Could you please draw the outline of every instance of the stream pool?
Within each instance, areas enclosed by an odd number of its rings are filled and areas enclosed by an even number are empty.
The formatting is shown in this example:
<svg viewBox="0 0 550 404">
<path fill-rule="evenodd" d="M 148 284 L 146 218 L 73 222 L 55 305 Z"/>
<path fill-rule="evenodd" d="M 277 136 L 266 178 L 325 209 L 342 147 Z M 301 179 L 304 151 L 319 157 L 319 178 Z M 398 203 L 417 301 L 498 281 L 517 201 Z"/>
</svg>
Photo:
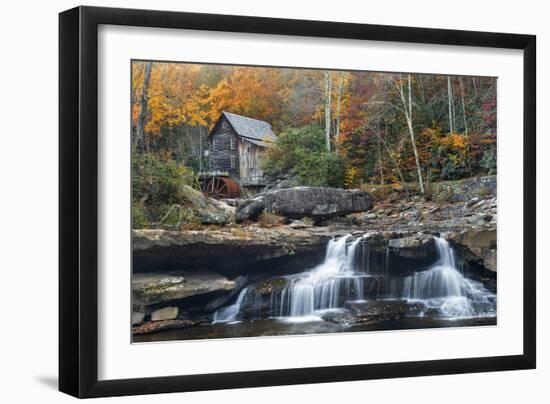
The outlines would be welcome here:
<svg viewBox="0 0 550 404">
<path fill-rule="evenodd" d="M 449 320 L 445 319 L 437 319 L 426 317 L 415 317 L 384 321 L 373 324 L 364 324 L 347 325 L 318 320 L 299 322 L 290 322 L 283 319 L 264 319 L 226 323 L 208 324 L 182 329 L 163 331 L 151 334 L 137 335 L 133 336 L 133 343 L 184 340 L 269 336 L 304 335 L 349 332 L 397 330 L 404 331 L 408 329 L 423 329 L 449 327 L 495 326 L 497 321 L 496 316 L 491 317 L 479 317 Z"/>
</svg>

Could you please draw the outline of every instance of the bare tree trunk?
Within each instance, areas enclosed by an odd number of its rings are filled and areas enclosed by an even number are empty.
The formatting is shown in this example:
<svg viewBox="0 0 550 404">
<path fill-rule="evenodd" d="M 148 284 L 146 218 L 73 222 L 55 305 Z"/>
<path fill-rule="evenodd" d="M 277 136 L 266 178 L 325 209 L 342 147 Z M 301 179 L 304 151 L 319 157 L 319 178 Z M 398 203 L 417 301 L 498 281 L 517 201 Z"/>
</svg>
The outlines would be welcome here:
<svg viewBox="0 0 550 404">
<path fill-rule="evenodd" d="M 331 150 L 330 138 L 331 122 L 331 72 L 327 71 L 325 74 L 325 136 L 327 151 L 330 152 Z"/>
<path fill-rule="evenodd" d="M 337 107 L 336 128 L 335 141 L 336 147 L 338 147 L 339 141 L 340 132 L 341 112 L 341 100 L 343 93 L 343 89 L 344 81 L 342 73 L 339 73 L 338 78 L 339 78 L 338 83 Z"/>
<path fill-rule="evenodd" d="M 472 77 L 472 82 L 473 84 L 475 97 L 477 98 L 478 94 L 476 78 L 474 77 Z"/>
<path fill-rule="evenodd" d="M 383 185 L 385 181 L 384 176 L 382 161 L 381 152 L 381 137 L 380 124 L 380 120 L 378 120 L 377 123 L 377 132 L 378 138 L 377 145 L 378 157 L 379 161 L 380 181 L 380 185 Z"/>
<path fill-rule="evenodd" d="M 403 87 L 403 81 L 400 73 L 399 78 L 399 91 L 408 128 L 411 141 L 416 164 L 420 193 L 424 195 L 424 187 L 419 157 L 415 141 L 414 127 L 412 121 L 412 93 L 411 76 L 412 75 L 408 74 L 408 101 L 407 103 Z"/>
<path fill-rule="evenodd" d="M 426 93 L 423 79 L 421 74 L 417 75 L 417 76 L 420 86 L 420 92 L 422 99 L 423 104 L 425 107 L 426 103 Z"/>
<path fill-rule="evenodd" d="M 462 112 L 463 114 L 464 132 L 467 138 L 468 136 L 468 129 L 466 113 L 465 108 L 465 104 L 464 91 L 462 79 L 460 76 L 459 80 L 459 84 L 461 95 Z"/>
<path fill-rule="evenodd" d="M 457 132 L 456 115 L 455 99 L 454 95 L 453 82 L 451 78 L 451 97 L 452 113 L 452 117 L 453 127 Z"/>
<path fill-rule="evenodd" d="M 469 158 L 470 152 L 470 144 L 468 130 L 467 119 L 465 107 L 465 104 L 464 89 L 462 77 L 459 78 L 459 83 L 461 95 L 461 99 L 462 109 L 464 124 L 464 131 L 466 139 L 467 147 L 467 154 L 468 168 L 471 174 L 471 163 Z"/>
<path fill-rule="evenodd" d="M 450 133 L 454 133 L 453 121 L 452 100 L 452 90 L 451 85 L 450 76 L 447 76 L 447 80 L 448 98 L 448 111 L 449 125 L 449 129 Z"/>
<path fill-rule="evenodd" d="M 137 148 L 139 147 L 143 148 L 145 138 L 144 133 L 145 122 L 147 118 L 148 112 L 148 90 L 150 81 L 152 66 L 152 62 L 148 62 L 145 66 L 144 77 L 141 94 L 140 101 L 140 111 L 138 116 L 137 123 L 135 142 L 134 146 Z"/>
</svg>

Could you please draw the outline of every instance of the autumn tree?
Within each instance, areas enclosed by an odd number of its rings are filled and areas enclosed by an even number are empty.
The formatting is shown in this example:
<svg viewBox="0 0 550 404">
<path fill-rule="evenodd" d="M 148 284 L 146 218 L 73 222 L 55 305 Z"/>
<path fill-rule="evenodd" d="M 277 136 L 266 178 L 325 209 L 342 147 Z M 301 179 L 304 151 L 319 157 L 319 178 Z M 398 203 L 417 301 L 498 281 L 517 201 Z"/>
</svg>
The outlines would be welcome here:
<svg viewBox="0 0 550 404">
<path fill-rule="evenodd" d="M 305 146 L 302 161 L 308 161 L 313 169 L 309 174 L 302 163 L 304 178 L 315 178 L 315 173 L 332 171 L 332 165 L 344 168 L 345 187 L 357 187 L 365 183 L 379 184 L 417 182 L 421 193 L 428 181 L 462 178 L 470 176 L 496 173 L 496 79 L 489 77 L 467 77 L 443 75 L 329 71 L 324 70 L 147 62 L 134 62 L 132 69 L 132 103 L 133 143 L 138 153 L 152 154 L 161 161 L 175 160 L 197 172 L 205 168 L 205 150 L 209 131 L 223 110 L 269 122 L 277 134 L 290 134 L 293 140 L 321 131 L 324 154 L 312 149 L 310 157 Z M 296 170 L 287 165 L 286 169 L 291 172 Z M 288 141 L 284 146 L 290 148 Z"/>
</svg>

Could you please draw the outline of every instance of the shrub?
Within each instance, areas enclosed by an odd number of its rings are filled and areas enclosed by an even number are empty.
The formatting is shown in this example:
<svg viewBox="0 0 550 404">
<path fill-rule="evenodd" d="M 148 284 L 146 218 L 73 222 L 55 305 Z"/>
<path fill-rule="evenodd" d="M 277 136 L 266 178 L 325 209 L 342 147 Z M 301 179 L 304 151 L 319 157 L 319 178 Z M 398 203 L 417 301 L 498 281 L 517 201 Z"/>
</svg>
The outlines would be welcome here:
<svg viewBox="0 0 550 404">
<path fill-rule="evenodd" d="M 276 176 L 294 171 L 298 175 L 301 185 L 343 187 L 345 176 L 344 159 L 336 153 L 329 153 L 326 149 L 324 132 L 318 125 L 309 125 L 299 128 L 289 128 L 279 135 L 276 146 L 268 150 L 264 166 L 266 173 L 271 176 Z"/>
<path fill-rule="evenodd" d="M 497 170 L 497 161 L 496 148 L 492 146 L 489 150 L 485 151 L 482 158 L 480 162 L 480 166 L 486 170 L 487 174 L 492 175 L 496 174 Z"/>
<path fill-rule="evenodd" d="M 142 207 L 137 203 L 133 203 L 132 210 L 132 225 L 134 229 L 138 229 L 147 228 L 149 223 L 144 211 Z"/>
<path fill-rule="evenodd" d="M 258 218 L 258 223 L 261 227 L 270 228 L 279 226 L 283 225 L 286 221 L 287 220 L 283 217 L 271 212 L 263 211 Z"/>
<path fill-rule="evenodd" d="M 158 223 L 168 214 L 170 220 L 175 219 L 169 215 L 177 215 L 181 212 L 170 212 L 171 207 L 178 204 L 181 200 L 180 190 L 184 184 L 191 185 L 195 182 L 193 173 L 184 165 L 174 160 L 168 159 L 162 159 L 155 155 L 148 153 L 142 154 L 134 152 L 132 156 L 132 185 L 133 211 L 133 227 L 147 227 L 152 224 Z"/>
<path fill-rule="evenodd" d="M 251 232 L 246 228 L 244 227 L 235 227 L 230 229 L 230 231 L 232 235 L 241 239 L 246 240 L 250 240 L 252 236 Z"/>
<path fill-rule="evenodd" d="M 180 225 L 183 223 L 193 225 L 201 225 L 201 220 L 192 209 L 179 205 L 173 205 L 167 209 L 166 213 L 160 220 L 160 224 L 173 225 Z"/>
<path fill-rule="evenodd" d="M 454 155 L 448 155 L 446 159 L 443 162 L 441 172 L 441 178 L 447 180 L 452 180 L 461 178 L 465 176 L 466 172 L 466 168 L 464 160 L 459 158 Z"/>
</svg>

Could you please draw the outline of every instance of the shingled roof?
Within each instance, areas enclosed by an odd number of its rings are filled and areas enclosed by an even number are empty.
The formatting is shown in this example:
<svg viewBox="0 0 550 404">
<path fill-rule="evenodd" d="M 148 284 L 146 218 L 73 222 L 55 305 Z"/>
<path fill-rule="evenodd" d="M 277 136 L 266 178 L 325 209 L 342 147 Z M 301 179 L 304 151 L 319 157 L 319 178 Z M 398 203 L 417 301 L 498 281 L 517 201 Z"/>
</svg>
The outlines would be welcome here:
<svg viewBox="0 0 550 404">
<path fill-rule="evenodd" d="M 277 138 L 273 132 L 270 124 L 264 121 L 259 120 L 223 111 L 221 116 L 225 116 L 238 135 L 255 144 L 262 146 L 267 146 L 275 142 Z"/>
</svg>

